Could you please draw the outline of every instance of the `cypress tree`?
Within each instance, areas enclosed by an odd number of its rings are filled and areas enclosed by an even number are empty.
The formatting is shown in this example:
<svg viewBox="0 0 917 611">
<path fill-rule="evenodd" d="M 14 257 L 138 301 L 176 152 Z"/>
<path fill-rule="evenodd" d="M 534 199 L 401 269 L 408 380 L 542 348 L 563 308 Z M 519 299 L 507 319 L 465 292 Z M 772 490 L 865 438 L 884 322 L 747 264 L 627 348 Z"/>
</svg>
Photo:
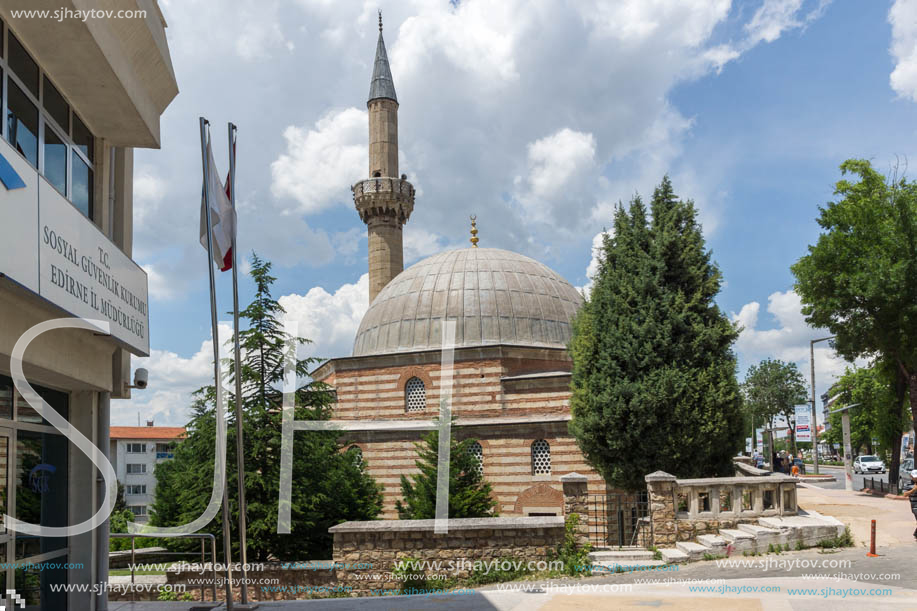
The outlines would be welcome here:
<svg viewBox="0 0 917 611">
<path fill-rule="evenodd" d="M 693 202 L 678 199 L 667 176 L 653 193 L 649 218 L 641 198 L 635 197 L 626 210 L 622 205 L 616 210 L 613 233 L 605 237 L 593 289 L 574 321 L 570 348 L 573 364 L 570 430 L 586 457 L 611 486 L 634 491 L 644 488 L 644 475 L 660 469 L 682 477 L 706 477 L 732 474 L 731 458 L 742 444 L 741 400 L 736 375 L 736 360 L 731 348 L 739 332 L 713 301 L 721 288 L 721 275 L 706 247 Z"/>
</svg>

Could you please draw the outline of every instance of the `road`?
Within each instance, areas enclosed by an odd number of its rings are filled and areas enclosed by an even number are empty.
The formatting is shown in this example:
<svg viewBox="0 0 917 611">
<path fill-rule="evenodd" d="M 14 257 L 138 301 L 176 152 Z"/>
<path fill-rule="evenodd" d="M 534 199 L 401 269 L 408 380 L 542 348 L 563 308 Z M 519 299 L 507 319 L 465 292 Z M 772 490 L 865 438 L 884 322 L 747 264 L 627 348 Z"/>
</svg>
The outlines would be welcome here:
<svg viewBox="0 0 917 611">
<path fill-rule="evenodd" d="M 845 476 L 843 467 L 820 465 L 819 470 L 820 474 L 826 474 L 835 476 L 836 481 L 819 482 L 813 481 L 807 481 L 807 483 L 824 488 L 831 489 L 844 489 L 845 485 L 844 480 Z M 888 474 L 875 474 L 865 475 L 853 473 L 853 478 L 854 490 L 861 490 L 863 487 L 863 479 L 873 478 L 877 481 L 888 482 Z M 810 474 L 814 473 L 812 465 L 806 465 L 806 472 Z"/>
</svg>

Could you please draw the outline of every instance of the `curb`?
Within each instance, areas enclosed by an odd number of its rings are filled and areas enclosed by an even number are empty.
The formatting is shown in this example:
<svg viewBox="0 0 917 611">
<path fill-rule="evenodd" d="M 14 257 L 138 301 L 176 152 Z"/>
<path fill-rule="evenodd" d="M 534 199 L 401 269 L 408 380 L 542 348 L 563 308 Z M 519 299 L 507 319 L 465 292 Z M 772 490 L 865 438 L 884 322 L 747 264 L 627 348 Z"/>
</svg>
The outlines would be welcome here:
<svg viewBox="0 0 917 611">
<path fill-rule="evenodd" d="M 816 475 L 803 475 L 799 476 L 799 481 L 837 481 L 836 477 L 832 475 L 821 475 L 823 474 Z"/>
</svg>

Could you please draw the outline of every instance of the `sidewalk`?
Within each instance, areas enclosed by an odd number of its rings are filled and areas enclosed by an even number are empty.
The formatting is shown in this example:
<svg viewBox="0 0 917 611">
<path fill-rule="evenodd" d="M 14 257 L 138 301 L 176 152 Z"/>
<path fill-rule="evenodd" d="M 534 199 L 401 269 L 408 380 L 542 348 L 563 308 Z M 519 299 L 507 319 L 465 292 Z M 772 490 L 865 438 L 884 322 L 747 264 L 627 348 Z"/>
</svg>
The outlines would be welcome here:
<svg viewBox="0 0 917 611">
<path fill-rule="evenodd" d="M 325 609 L 332 611 L 389 611 L 393 609 L 416 611 L 456 611 L 461 610 L 504 611 L 578 611 L 585 608 L 606 611 L 660 607 L 673 611 L 688 611 L 699 609 L 710 611 L 729 611 L 735 609 L 776 611 L 822 609 L 858 611 L 917 608 L 917 592 L 897 587 L 884 588 L 880 593 L 872 594 L 873 585 L 844 580 L 804 580 L 796 578 L 729 580 L 728 585 L 733 589 L 724 594 L 691 592 L 686 586 L 635 585 L 630 593 L 586 592 L 585 584 L 579 584 L 580 590 L 567 593 L 538 587 L 525 591 L 482 591 L 460 596 L 359 598 L 261 603 L 259 608 L 265 611 L 319 611 Z M 148 602 L 144 603 L 112 603 L 109 611 L 174 611 L 191 608 L 189 604 Z M 761 593 L 759 589 L 779 583 L 780 592 Z M 791 593 L 791 588 L 806 588 L 808 593 Z M 739 588 L 746 588 L 747 593 L 735 594 Z"/>
<path fill-rule="evenodd" d="M 797 489 L 798 505 L 802 509 L 832 516 L 848 525 L 857 544 L 868 546 L 870 539 L 871 520 L 875 519 L 877 523 L 877 547 L 882 547 L 914 544 L 913 533 L 917 525 L 907 500 L 895 500 L 863 493 L 821 488 L 813 485 L 800 483 Z"/>
</svg>

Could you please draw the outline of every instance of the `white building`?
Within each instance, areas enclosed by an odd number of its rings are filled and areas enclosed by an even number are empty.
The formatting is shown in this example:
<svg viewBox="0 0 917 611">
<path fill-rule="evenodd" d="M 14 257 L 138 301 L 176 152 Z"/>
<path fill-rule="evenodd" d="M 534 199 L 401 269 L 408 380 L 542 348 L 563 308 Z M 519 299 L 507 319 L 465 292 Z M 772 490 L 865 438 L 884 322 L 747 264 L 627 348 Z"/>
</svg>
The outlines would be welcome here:
<svg viewBox="0 0 917 611">
<path fill-rule="evenodd" d="M 110 458 L 120 483 L 124 485 L 124 496 L 127 506 L 134 513 L 136 522 L 147 522 L 150 508 L 155 498 L 156 479 L 154 475 L 155 465 L 173 458 L 174 443 L 184 436 L 186 430 L 181 427 L 156 427 L 149 421 L 146 427 L 112 426 L 110 433 Z"/>
<path fill-rule="evenodd" d="M 69 438 L 77 431 L 107 455 L 109 450 L 110 400 L 131 398 L 131 355 L 146 356 L 149 352 L 148 282 L 145 271 L 132 259 L 133 199 L 133 149 L 160 147 L 160 116 L 178 92 L 165 34 L 165 22 L 155 0 L 111 0 L 101 3 L 113 13 L 84 17 L 83 10 L 94 6 L 81 0 L 0 0 L 0 371 L 0 511 L 33 525 L 61 527 L 83 523 L 98 512 L 105 492 L 99 470 Z M 106 595 L 97 595 L 92 589 L 108 577 L 108 524 L 71 537 L 42 537 L 0 528 L 0 605 L 13 609 L 8 590 L 14 588 L 29 609 L 56 611 L 95 611 L 106 608 Z M 109 322 L 109 335 L 92 328 L 51 328 L 61 322 L 83 324 L 79 318 Z M 14 348 L 38 329 L 20 360 L 13 358 Z M 58 586 L 81 585 L 85 591 L 69 593 Z M 41 399 L 26 401 L 31 386 Z M 26 381 L 16 375 L 19 363 Z"/>
</svg>

